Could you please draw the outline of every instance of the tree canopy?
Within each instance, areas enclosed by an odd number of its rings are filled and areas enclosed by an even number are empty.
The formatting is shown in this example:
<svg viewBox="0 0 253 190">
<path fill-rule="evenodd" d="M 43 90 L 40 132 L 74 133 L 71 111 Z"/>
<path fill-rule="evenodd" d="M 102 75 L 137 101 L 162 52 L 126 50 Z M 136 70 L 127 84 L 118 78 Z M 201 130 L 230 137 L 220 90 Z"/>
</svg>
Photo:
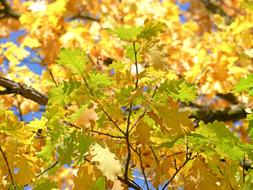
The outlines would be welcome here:
<svg viewBox="0 0 253 190">
<path fill-rule="evenodd" d="M 91 190 L 160 189 L 197 189 L 202 190 L 239 189 L 248 190 L 253 189 L 253 144 L 253 116 L 252 112 L 253 80 L 253 1 L 249 0 L 99 0 L 90 1 L 82 0 L 48 0 L 34 1 L 12 0 L 0 0 L 0 179 L 0 189 L 33 189 L 37 190 L 58 189 Z"/>
</svg>

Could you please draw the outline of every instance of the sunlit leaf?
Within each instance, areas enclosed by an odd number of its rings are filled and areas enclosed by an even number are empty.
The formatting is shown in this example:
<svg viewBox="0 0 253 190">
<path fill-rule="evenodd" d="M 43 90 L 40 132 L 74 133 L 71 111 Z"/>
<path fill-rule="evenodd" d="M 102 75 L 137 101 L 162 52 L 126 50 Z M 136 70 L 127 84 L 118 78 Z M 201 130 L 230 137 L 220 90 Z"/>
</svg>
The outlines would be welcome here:
<svg viewBox="0 0 253 190">
<path fill-rule="evenodd" d="M 91 149 L 92 159 L 93 162 L 97 162 L 97 166 L 107 178 L 108 179 L 113 180 L 117 179 L 117 176 L 121 176 L 122 174 L 122 166 L 118 159 L 116 159 L 115 155 L 112 153 L 110 151 L 107 147 L 103 148 L 103 147 L 96 143 L 97 144 L 92 145 Z"/>
</svg>

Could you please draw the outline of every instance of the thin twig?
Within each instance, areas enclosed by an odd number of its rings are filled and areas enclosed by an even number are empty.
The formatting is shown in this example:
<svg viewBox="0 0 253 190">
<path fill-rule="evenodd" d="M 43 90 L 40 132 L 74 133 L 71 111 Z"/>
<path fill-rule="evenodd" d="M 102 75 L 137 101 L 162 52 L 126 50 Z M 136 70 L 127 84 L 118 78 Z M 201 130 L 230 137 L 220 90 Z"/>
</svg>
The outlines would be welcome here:
<svg viewBox="0 0 253 190">
<path fill-rule="evenodd" d="M 23 116 L 22 111 L 20 106 L 20 102 L 19 101 L 17 102 L 18 114 L 21 122 L 22 120 L 23 122 Z"/>
<path fill-rule="evenodd" d="M 157 91 L 158 87 L 156 86 L 152 95 L 148 103 L 148 104 L 141 115 L 140 115 L 134 123 L 133 125 L 129 131 L 129 134 L 133 129 L 138 123 L 145 115 L 150 107 L 151 101 L 152 103 L 153 98 L 155 95 Z"/>
<path fill-rule="evenodd" d="M 82 128 L 74 124 L 67 121 L 62 121 L 64 125 L 65 124 L 68 125 L 77 129 L 82 129 Z"/>
<path fill-rule="evenodd" d="M 134 56 L 135 60 L 134 65 L 135 63 L 136 72 L 136 76 L 135 87 L 135 91 L 138 87 L 138 81 L 139 83 L 138 74 L 139 74 L 138 71 L 138 62 L 137 57 L 136 44 L 135 43 L 137 42 L 133 41 Z"/>
<path fill-rule="evenodd" d="M 38 178 L 42 175 L 56 166 L 59 162 L 60 161 L 56 161 L 54 164 L 46 169 L 35 177 L 36 178 Z"/>
<path fill-rule="evenodd" d="M 149 147 L 150 148 L 155 160 L 156 164 L 160 163 L 159 162 L 158 158 L 152 146 L 150 144 Z"/>
<path fill-rule="evenodd" d="M 128 179 L 123 178 L 119 176 L 117 177 L 118 179 L 119 180 L 125 184 L 129 186 L 128 187 L 132 188 L 136 190 L 142 190 L 142 189 L 138 184 L 133 181 L 131 181 Z"/>
<path fill-rule="evenodd" d="M 125 135 L 125 133 L 119 126 L 111 117 L 108 113 L 104 108 L 100 102 L 100 101 L 96 99 L 96 101 L 105 115 L 106 115 L 109 120 L 110 121 L 111 121 L 118 130 L 124 135 Z M 93 92 L 84 76 L 83 74 L 82 77 L 82 78 L 84 82 L 86 87 L 92 96 L 93 97 L 95 98 L 95 94 Z"/>
<path fill-rule="evenodd" d="M 50 70 L 47 66 L 46 68 L 50 75 L 56 87 L 58 87 L 58 85 L 52 73 L 51 68 Z"/>
<path fill-rule="evenodd" d="M 143 165 L 141 154 L 141 150 L 139 149 L 137 150 L 136 151 L 136 152 L 140 160 L 140 162 L 141 168 L 145 183 L 147 190 L 149 190 L 149 187 L 147 178 L 145 173 L 145 169 Z"/>
<path fill-rule="evenodd" d="M 192 160 L 198 156 L 198 154 L 193 157 L 192 158 L 192 153 L 189 152 L 188 139 L 186 142 L 186 150 L 185 155 L 186 153 L 186 158 L 183 164 L 179 167 L 176 166 L 176 168 L 175 166 L 176 170 L 174 174 L 172 176 L 163 187 L 162 190 L 165 190 L 166 188 L 172 181 L 181 170 L 190 160 Z"/>
<path fill-rule="evenodd" d="M 244 154 L 242 167 L 243 169 L 243 183 L 245 183 L 246 172 L 245 169 L 245 164 L 246 160 L 245 153 Z"/>
<path fill-rule="evenodd" d="M 15 190 L 16 190 L 16 187 L 13 176 L 11 172 L 11 170 L 6 156 L 0 144 L 0 151 L 5 161 L 6 166 L 7 166 L 8 171 L 11 181 L 12 184 Z"/>
<path fill-rule="evenodd" d="M 49 69 L 47 64 L 45 63 L 43 58 L 38 54 L 37 54 L 39 57 L 42 65 L 44 65 L 44 66 L 48 72 L 56 87 L 58 87 L 58 83 L 57 83 L 53 74 L 51 70 L 52 69 Z"/>
<path fill-rule="evenodd" d="M 128 179 L 128 174 L 129 166 L 131 158 L 131 151 L 129 137 L 129 129 L 131 121 L 129 120 L 131 120 L 132 106 L 133 105 L 131 101 L 129 108 L 129 111 L 127 121 L 127 125 L 125 135 L 126 142 L 127 148 L 127 157 L 125 167 L 125 171 L 124 175 L 125 179 Z"/>
<path fill-rule="evenodd" d="M 119 136 L 113 135 L 109 133 L 106 133 L 93 130 L 89 130 L 89 132 L 95 133 L 101 135 L 108 136 L 108 137 L 122 139 L 126 137 L 123 136 Z"/>
</svg>

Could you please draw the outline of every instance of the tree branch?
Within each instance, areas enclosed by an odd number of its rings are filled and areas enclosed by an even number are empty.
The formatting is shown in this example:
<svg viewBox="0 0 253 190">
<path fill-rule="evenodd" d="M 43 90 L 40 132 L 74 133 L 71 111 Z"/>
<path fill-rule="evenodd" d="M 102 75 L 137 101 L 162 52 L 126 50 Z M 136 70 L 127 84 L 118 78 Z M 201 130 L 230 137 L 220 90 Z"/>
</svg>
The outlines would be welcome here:
<svg viewBox="0 0 253 190">
<path fill-rule="evenodd" d="M 225 121 L 223 122 L 230 121 L 235 121 L 241 119 L 246 118 L 247 114 L 244 107 L 242 105 L 238 104 L 239 105 L 233 105 L 230 107 L 218 110 L 209 108 L 210 107 L 203 106 L 193 105 L 188 108 L 194 111 L 193 112 L 189 117 L 191 118 L 195 118 L 198 121 L 203 121 L 206 123 L 216 121 L 214 120 L 221 121 Z"/>
<path fill-rule="evenodd" d="M 46 96 L 34 89 L 25 85 L 26 84 L 17 83 L 13 81 L 6 78 L 0 76 L 0 86 L 4 87 L 7 90 L 1 91 L 0 90 L 0 95 L 3 94 L 19 94 L 26 98 L 34 101 L 41 105 L 46 105 L 48 101 L 48 99 Z"/>
<path fill-rule="evenodd" d="M 138 150 L 137 148 L 135 152 L 137 153 L 137 154 L 139 158 L 140 162 L 140 164 L 141 168 L 145 183 L 147 190 L 149 190 L 149 186 L 147 178 L 145 171 L 145 170 L 142 159 L 141 155 L 141 151 L 139 147 Z"/>
<path fill-rule="evenodd" d="M 2 19 L 8 17 L 12 18 L 17 19 L 21 16 L 20 15 L 13 11 L 10 6 L 6 1 L 7 0 L 0 0 L 0 3 L 3 7 L 4 8 L 0 10 L 0 19 Z"/>
<path fill-rule="evenodd" d="M 193 113 L 188 117 L 193 118 L 194 118 L 198 121 L 203 121 L 206 123 L 216 121 L 214 120 L 221 121 L 232 121 L 241 119 L 246 118 L 247 112 L 246 114 L 245 108 L 241 105 L 239 103 L 230 107 L 224 109 L 216 110 L 210 108 L 205 106 L 201 106 L 193 103 L 188 106 L 183 104 L 181 109 L 193 110 L 192 111 Z M 9 79 L 0 76 L 0 86 L 4 87 L 6 89 L 2 91 L 0 91 L 0 95 L 14 94 L 18 94 L 37 103 L 41 105 L 46 105 L 48 101 L 48 100 L 47 96 L 36 90 L 23 84 L 15 82 Z M 102 110 L 108 118 L 117 128 L 121 130 L 122 133 L 124 133 L 124 131 L 122 131 L 117 124 L 104 109 L 102 105 L 100 104 Z M 132 129 L 145 114 L 145 110 L 149 110 L 147 106 L 146 108 L 141 116 L 135 122 L 129 131 L 133 130 Z M 90 91 L 93 97 L 94 95 L 92 91 L 91 91 Z"/>
</svg>

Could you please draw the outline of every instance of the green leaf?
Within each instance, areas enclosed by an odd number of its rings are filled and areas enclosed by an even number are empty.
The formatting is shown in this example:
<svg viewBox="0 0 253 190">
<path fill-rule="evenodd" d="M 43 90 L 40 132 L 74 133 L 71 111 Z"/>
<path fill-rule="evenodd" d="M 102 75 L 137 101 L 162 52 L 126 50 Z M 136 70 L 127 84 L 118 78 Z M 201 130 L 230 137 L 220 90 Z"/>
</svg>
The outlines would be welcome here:
<svg viewBox="0 0 253 190">
<path fill-rule="evenodd" d="M 53 144 L 49 139 L 48 141 L 47 139 L 46 144 L 41 151 L 37 154 L 38 156 L 43 158 L 43 159 L 47 161 L 51 159 L 53 152 L 55 148 Z"/>
<path fill-rule="evenodd" d="M 62 65 L 65 66 L 71 70 L 73 74 L 76 74 L 83 75 L 84 73 L 85 66 L 87 62 L 87 58 L 85 52 L 79 48 L 74 48 L 76 49 L 62 49 L 58 57 L 57 62 L 57 63 Z"/>
<path fill-rule="evenodd" d="M 90 146 L 93 142 L 93 139 L 91 137 L 81 134 L 78 139 L 79 145 L 78 143 L 78 148 L 79 156 L 78 163 L 81 163 L 83 161 L 84 157 L 83 155 L 87 152 Z"/>
<path fill-rule="evenodd" d="M 209 141 L 204 142 L 210 144 L 210 146 L 209 147 L 214 149 L 222 158 L 227 157 L 228 157 L 233 160 L 238 160 L 238 161 L 242 159 L 244 154 L 244 150 L 243 145 L 235 135 L 223 124 L 218 122 L 213 122 L 215 123 L 210 123 L 206 125 L 202 123 L 200 123 L 200 127 L 193 133 L 198 134 L 206 138 Z"/>
<path fill-rule="evenodd" d="M 42 182 L 37 185 L 38 186 L 33 187 L 34 190 L 50 190 L 56 188 L 57 188 L 57 183 L 53 182 L 51 182 L 48 180 L 43 180 Z"/>
<path fill-rule="evenodd" d="M 115 29 L 111 30 L 110 31 L 118 36 L 121 40 L 134 41 L 136 40 L 138 35 L 143 31 L 143 27 L 139 26 L 135 26 L 127 27 L 122 26 L 120 27 L 116 27 Z"/>
<path fill-rule="evenodd" d="M 174 80 L 170 81 L 166 80 L 161 86 L 160 89 L 161 91 L 166 93 L 167 95 L 171 97 L 175 100 L 179 100 L 187 103 L 193 101 L 196 97 L 196 89 L 193 85 L 189 84 L 182 80 Z"/>
<path fill-rule="evenodd" d="M 149 20 L 145 21 L 144 29 L 143 30 L 139 36 L 141 38 L 145 38 L 143 39 L 149 40 L 153 37 L 159 36 L 158 35 L 159 33 L 164 32 L 166 28 L 166 24 L 158 21 L 154 21 Z"/>
<path fill-rule="evenodd" d="M 251 75 L 250 75 L 246 78 L 242 78 L 236 86 L 235 85 L 234 91 L 237 92 L 250 91 L 250 94 L 253 95 L 252 91 L 253 89 L 253 74 Z"/>
<path fill-rule="evenodd" d="M 86 136 L 85 137 L 82 133 L 75 131 L 69 135 L 64 138 L 64 140 L 63 144 L 59 147 L 58 152 L 59 156 L 59 160 L 64 164 L 71 164 L 71 162 L 77 160 L 79 164 L 83 160 L 83 156 L 88 150 L 92 142 L 92 140 L 90 137 Z"/>
<path fill-rule="evenodd" d="M 113 83 L 113 82 L 110 77 L 106 74 L 102 73 L 91 73 L 89 76 L 88 83 L 89 81 L 89 85 L 93 92 L 96 96 L 100 96 L 105 93 L 104 88 L 110 87 Z"/>
<path fill-rule="evenodd" d="M 133 44 L 128 45 L 125 49 L 125 53 L 126 57 L 132 60 L 133 61 L 135 61 L 135 54 Z M 140 47 L 141 46 L 137 43 L 136 42 L 135 49 L 137 51 L 138 51 Z M 140 55 L 141 54 L 137 53 L 137 60 L 140 61 L 141 59 Z"/>
<path fill-rule="evenodd" d="M 75 81 L 71 81 L 67 82 L 68 81 L 64 81 L 57 87 L 51 88 L 49 92 L 49 99 L 48 103 L 49 105 L 56 104 L 63 104 L 61 105 L 68 104 L 70 102 L 71 98 L 71 94 L 80 87 L 81 83 Z"/>
<path fill-rule="evenodd" d="M 105 181 L 104 177 L 98 177 L 100 178 L 96 179 L 95 183 L 94 181 L 90 188 L 90 190 L 105 190 L 106 189 L 105 186 Z"/>
</svg>

